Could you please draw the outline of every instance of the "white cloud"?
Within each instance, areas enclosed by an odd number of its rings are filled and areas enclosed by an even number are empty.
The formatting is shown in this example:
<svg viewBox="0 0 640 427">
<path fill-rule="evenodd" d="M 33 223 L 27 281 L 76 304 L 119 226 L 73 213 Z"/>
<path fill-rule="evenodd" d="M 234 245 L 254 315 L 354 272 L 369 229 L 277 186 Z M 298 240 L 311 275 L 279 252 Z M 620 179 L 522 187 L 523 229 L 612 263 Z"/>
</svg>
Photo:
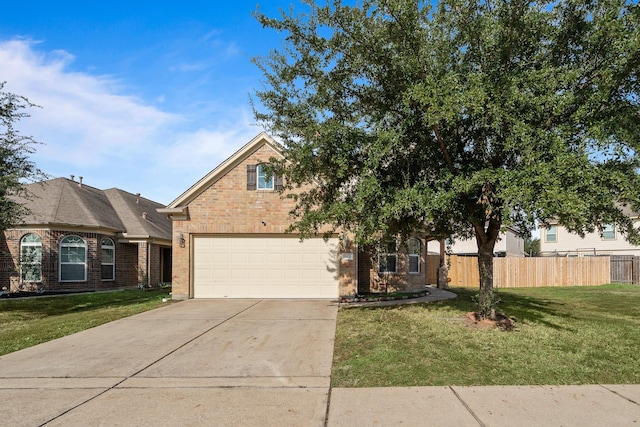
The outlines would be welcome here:
<svg viewBox="0 0 640 427">
<path fill-rule="evenodd" d="M 251 119 L 247 105 L 229 105 L 224 117 L 208 118 L 206 123 L 196 123 L 205 118 L 187 117 L 166 112 L 139 98 L 127 95 L 125 83 L 113 77 L 69 70 L 76 60 L 73 55 L 64 51 L 41 52 L 36 41 L 15 39 L 0 42 L 1 81 L 7 82 L 4 90 L 25 96 L 43 108 L 29 110 L 31 117 L 18 123 L 22 132 L 45 144 L 37 147 L 33 159 L 43 171 L 54 176 L 83 175 L 87 184 L 102 188 L 118 187 L 131 192 L 140 192 L 146 197 L 165 203 L 171 201 L 258 133 L 259 129 L 250 125 Z M 212 99 L 212 103 L 225 102 Z M 173 90 L 168 86 L 164 91 Z"/>
<path fill-rule="evenodd" d="M 50 54 L 39 53 L 34 49 L 36 43 L 24 40 L 12 40 L 7 42 L 0 42 L 0 61 L 3 65 L 3 79 L 7 80 L 6 90 L 25 96 L 43 108 L 30 110 L 31 117 L 20 124 L 23 129 L 28 125 L 28 133 L 46 144 L 40 151 L 47 156 L 47 160 L 74 163 L 81 162 L 98 166 L 113 158 L 127 158 L 127 153 L 136 152 L 135 147 L 147 143 L 158 135 L 159 130 L 180 120 L 178 116 L 166 113 L 144 103 L 134 97 L 118 94 L 118 82 L 107 76 L 94 76 L 83 73 L 66 71 L 75 58 L 70 53 L 56 50 Z"/>
</svg>

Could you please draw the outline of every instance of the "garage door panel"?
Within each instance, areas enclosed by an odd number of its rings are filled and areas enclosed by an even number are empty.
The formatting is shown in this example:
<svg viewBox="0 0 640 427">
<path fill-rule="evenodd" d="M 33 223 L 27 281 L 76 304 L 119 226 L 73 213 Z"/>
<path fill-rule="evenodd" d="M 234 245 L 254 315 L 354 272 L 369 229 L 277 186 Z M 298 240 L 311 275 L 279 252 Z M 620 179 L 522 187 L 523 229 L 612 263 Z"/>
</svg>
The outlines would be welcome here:
<svg viewBox="0 0 640 427">
<path fill-rule="evenodd" d="M 281 253 L 268 253 L 267 255 L 266 253 L 265 261 L 270 264 L 277 265 L 281 265 L 285 263 L 285 255 Z"/>
<path fill-rule="evenodd" d="M 301 243 L 297 238 L 269 237 L 215 237 L 195 236 L 194 241 L 194 297 L 199 298 L 336 298 L 338 294 L 336 267 L 337 251 L 337 238 L 324 243 L 323 239 L 308 239 Z"/>
</svg>

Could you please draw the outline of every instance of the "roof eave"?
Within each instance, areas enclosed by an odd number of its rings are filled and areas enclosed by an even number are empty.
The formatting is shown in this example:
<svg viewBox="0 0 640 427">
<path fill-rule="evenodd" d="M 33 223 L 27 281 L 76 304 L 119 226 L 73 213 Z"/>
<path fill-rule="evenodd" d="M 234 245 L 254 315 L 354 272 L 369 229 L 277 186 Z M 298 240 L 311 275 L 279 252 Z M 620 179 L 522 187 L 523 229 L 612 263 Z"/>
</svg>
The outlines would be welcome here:
<svg viewBox="0 0 640 427">
<path fill-rule="evenodd" d="M 167 215 L 171 220 L 188 220 L 188 207 L 186 206 L 175 208 L 159 208 L 155 210 L 159 213 Z"/>
<path fill-rule="evenodd" d="M 156 244 L 166 246 L 171 246 L 172 244 L 171 240 L 169 239 L 157 237 L 153 237 L 149 235 L 130 235 L 126 233 L 122 233 L 118 239 L 119 243 L 137 243 L 144 242 Z"/>
</svg>

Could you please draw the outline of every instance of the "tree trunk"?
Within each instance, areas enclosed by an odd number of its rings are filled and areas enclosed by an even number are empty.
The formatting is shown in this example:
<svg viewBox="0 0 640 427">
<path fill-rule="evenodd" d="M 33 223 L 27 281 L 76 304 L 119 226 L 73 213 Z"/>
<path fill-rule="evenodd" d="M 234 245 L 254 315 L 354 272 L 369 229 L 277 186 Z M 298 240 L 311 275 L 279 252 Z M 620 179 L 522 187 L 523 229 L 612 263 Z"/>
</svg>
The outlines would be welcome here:
<svg viewBox="0 0 640 427">
<path fill-rule="evenodd" d="M 489 220 L 486 229 L 480 224 L 474 224 L 475 231 L 478 250 L 478 263 L 480 282 L 480 288 L 478 304 L 478 315 L 482 318 L 496 320 L 496 305 L 497 301 L 494 293 L 493 282 L 493 256 L 495 244 L 499 235 L 500 225 L 499 221 Z"/>
<path fill-rule="evenodd" d="M 486 318 L 494 320 L 496 317 L 493 284 L 493 247 L 495 244 L 495 240 L 491 245 L 490 249 L 485 247 L 479 248 L 478 255 L 478 263 L 480 282 L 479 305 L 479 309 L 478 313 L 481 318 Z"/>
</svg>

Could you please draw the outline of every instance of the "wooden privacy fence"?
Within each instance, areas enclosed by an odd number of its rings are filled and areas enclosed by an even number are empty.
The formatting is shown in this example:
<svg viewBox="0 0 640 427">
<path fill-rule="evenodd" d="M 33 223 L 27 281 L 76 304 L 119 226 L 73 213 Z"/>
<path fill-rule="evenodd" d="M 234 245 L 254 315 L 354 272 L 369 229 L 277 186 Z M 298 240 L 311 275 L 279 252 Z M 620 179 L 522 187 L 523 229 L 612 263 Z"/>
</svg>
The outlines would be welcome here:
<svg viewBox="0 0 640 427">
<path fill-rule="evenodd" d="M 501 288 L 535 287 L 556 286 L 593 286 L 612 283 L 610 257 L 582 257 L 578 258 L 556 257 L 540 257 L 526 258 L 506 257 L 504 258 L 494 258 L 494 287 Z M 450 255 L 450 262 L 449 276 L 451 286 L 464 286 L 475 287 L 479 286 L 478 259 L 473 256 L 462 256 Z"/>
<path fill-rule="evenodd" d="M 640 257 L 629 255 L 620 255 L 616 256 L 611 256 L 611 283 L 627 283 L 640 284 Z"/>
</svg>

